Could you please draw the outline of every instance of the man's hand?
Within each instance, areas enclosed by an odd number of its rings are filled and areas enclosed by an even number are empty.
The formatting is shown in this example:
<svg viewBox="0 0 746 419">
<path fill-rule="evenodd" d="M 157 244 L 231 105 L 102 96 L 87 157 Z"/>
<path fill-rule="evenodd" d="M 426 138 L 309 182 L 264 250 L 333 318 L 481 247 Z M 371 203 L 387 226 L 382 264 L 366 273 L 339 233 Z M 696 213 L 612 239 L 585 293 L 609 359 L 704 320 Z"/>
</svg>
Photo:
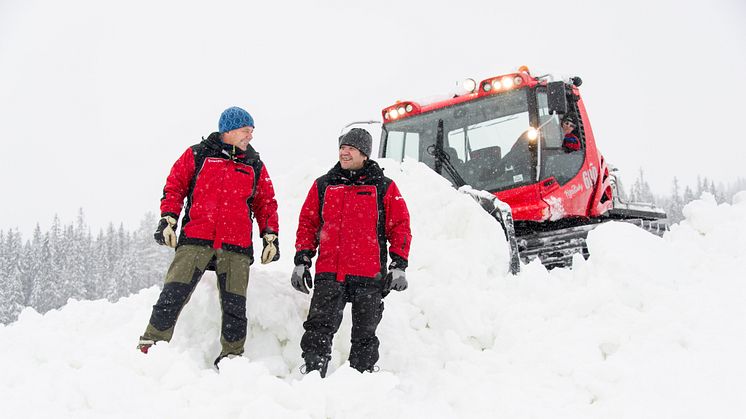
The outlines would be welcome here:
<svg viewBox="0 0 746 419">
<path fill-rule="evenodd" d="M 280 258 L 279 243 L 277 235 L 272 233 L 267 233 L 262 237 L 263 241 L 263 250 L 261 256 L 261 264 L 267 264 L 271 262 L 276 261 Z"/>
<path fill-rule="evenodd" d="M 294 289 L 305 294 L 309 294 L 309 288 L 312 288 L 313 282 L 311 274 L 309 269 L 306 265 L 300 264 L 301 265 L 296 265 L 292 273 L 291 279 L 291 283 Z"/>
<path fill-rule="evenodd" d="M 406 275 L 404 271 L 400 269 L 393 269 L 387 274 L 390 278 L 386 278 L 385 285 L 386 289 L 383 291 L 387 292 L 391 290 L 400 291 L 405 291 L 408 287 L 408 283 L 406 279 Z"/>
<path fill-rule="evenodd" d="M 154 234 L 154 238 L 157 243 L 161 245 L 167 245 L 170 247 L 175 248 L 177 244 L 177 238 L 175 233 L 174 228 L 177 222 L 175 218 L 171 216 L 167 215 L 161 218 Z"/>
</svg>

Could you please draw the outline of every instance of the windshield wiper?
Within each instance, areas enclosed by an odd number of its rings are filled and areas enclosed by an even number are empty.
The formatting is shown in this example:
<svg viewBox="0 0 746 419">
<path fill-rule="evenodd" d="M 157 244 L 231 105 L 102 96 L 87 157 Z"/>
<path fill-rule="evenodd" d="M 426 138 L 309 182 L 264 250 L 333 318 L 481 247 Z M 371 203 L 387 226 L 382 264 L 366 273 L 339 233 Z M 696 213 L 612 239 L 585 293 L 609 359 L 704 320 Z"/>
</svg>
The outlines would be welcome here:
<svg viewBox="0 0 746 419">
<path fill-rule="evenodd" d="M 459 188 L 467 184 L 450 161 L 450 156 L 444 151 L 443 144 L 444 131 L 443 126 L 443 120 L 439 118 L 437 128 L 436 141 L 434 145 L 428 146 L 427 150 L 428 154 L 434 157 L 435 161 L 435 171 L 440 175 L 442 170 L 444 167 L 446 171 L 453 180 L 457 188 Z"/>
</svg>

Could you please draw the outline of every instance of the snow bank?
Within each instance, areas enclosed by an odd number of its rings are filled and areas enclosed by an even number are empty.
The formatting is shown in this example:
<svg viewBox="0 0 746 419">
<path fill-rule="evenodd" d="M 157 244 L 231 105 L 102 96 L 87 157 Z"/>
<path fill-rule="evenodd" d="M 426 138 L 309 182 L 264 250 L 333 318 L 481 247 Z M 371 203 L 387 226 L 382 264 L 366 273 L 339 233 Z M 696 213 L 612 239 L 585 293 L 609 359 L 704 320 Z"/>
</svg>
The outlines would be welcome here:
<svg viewBox="0 0 746 419">
<path fill-rule="evenodd" d="M 737 195 L 732 205 L 718 205 L 706 197 L 685 207 L 685 220 L 660 239 L 625 223 L 608 223 L 589 233 L 590 260 L 575 258 L 574 270 L 560 269 L 548 272 L 537 262 L 524 267 L 520 276 L 507 275 L 507 247 L 498 225 L 468 197 L 451 189 L 447 182 L 416 162 L 395 163 L 384 159 L 380 164 L 398 184 L 410 207 L 413 234 L 408 291 L 389 295 L 379 333 L 382 343 L 378 374 L 360 374 L 346 366 L 350 334 L 349 307 L 335 342 L 329 377 L 321 381 L 317 373 L 301 376 L 299 342 L 310 297 L 295 292 L 289 283 L 298 210 L 314 178 L 329 167 L 301 169 L 274 178 L 281 207 L 281 262 L 252 267 L 248 301 L 249 331 L 245 357 L 224 361 L 218 374 L 211 365 L 219 350 L 219 308 L 214 276 L 206 275 L 180 318 L 173 341 L 156 345 L 147 356 L 135 350 L 137 338 L 144 328 L 160 290 L 151 288 L 113 304 L 105 301 L 76 301 L 42 316 L 29 309 L 13 324 L 0 328 L 0 403 L 4 417 L 193 417 L 342 418 L 567 417 L 733 417 L 745 409 L 742 380 L 746 373 L 746 333 L 743 326 L 746 268 L 746 192 Z"/>
</svg>

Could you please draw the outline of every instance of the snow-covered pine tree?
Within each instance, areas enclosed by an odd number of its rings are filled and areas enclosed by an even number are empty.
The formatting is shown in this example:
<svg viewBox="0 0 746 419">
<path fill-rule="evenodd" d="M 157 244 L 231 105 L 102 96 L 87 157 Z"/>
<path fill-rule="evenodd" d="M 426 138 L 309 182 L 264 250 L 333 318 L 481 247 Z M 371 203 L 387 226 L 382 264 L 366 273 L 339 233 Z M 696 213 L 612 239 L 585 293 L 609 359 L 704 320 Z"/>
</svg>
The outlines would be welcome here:
<svg viewBox="0 0 746 419">
<path fill-rule="evenodd" d="M 109 300 L 114 301 L 123 296 L 129 295 L 132 288 L 132 283 L 136 277 L 135 268 L 137 262 L 134 257 L 130 244 L 129 234 L 124 231 L 123 225 L 120 225 L 116 235 L 116 245 L 118 256 L 114 263 L 114 268 L 112 273 L 113 283 L 107 296 Z"/>
<path fill-rule="evenodd" d="M 162 284 L 166 269 L 173 256 L 173 249 L 158 245 L 152 240 L 153 228 L 159 218 L 153 213 L 146 214 L 137 230 L 131 233 L 121 225 L 116 231 L 111 224 L 93 240 L 81 209 L 75 224 L 63 227 L 56 215 L 49 232 L 43 232 L 37 223 L 31 240 L 23 246 L 20 233 L 16 231 L 5 232 L 0 229 L 0 305 L 4 310 L 1 322 L 5 323 L 15 318 L 21 307 L 30 306 L 42 313 L 58 308 L 67 303 L 69 298 L 84 299 L 108 298 L 114 300 L 150 286 Z M 11 265 L 16 267 L 11 276 Z"/>
<path fill-rule="evenodd" d="M 51 250 L 49 240 L 49 233 L 40 234 L 39 245 L 34 247 L 32 255 L 32 275 L 28 278 L 31 282 L 31 289 L 27 304 L 40 312 L 45 312 L 47 303 L 46 300 L 46 295 L 49 291 L 50 283 L 55 280 L 52 274 L 51 255 Z"/>
<path fill-rule="evenodd" d="M 651 189 L 649 185 L 644 176 L 644 171 L 640 167 L 638 176 L 635 181 L 632 187 L 631 196 L 631 200 L 634 202 L 640 202 L 655 203 L 656 201 Z"/>
<path fill-rule="evenodd" d="M 99 235 L 97 247 L 99 256 L 99 266 L 97 270 L 99 276 L 100 286 L 101 298 L 110 298 L 116 295 L 116 278 L 115 267 L 118 260 L 117 254 L 119 253 L 115 242 L 116 238 L 116 233 L 112 223 L 109 223 L 106 232 Z"/>
<path fill-rule="evenodd" d="M 683 218 L 682 210 L 684 205 L 683 200 L 680 194 L 680 188 L 678 178 L 674 176 L 672 183 L 671 196 L 666 207 L 666 211 L 669 219 L 671 223 L 676 223 L 680 222 Z"/>
<path fill-rule="evenodd" d="M 695 199 L 695 195 L 691 188 L 687 185 L 685 188 L 683 195 L 683 204 L 685 205 Z"/>
<path fill-rule="evenodd" d="M 159 216 L 154 213 L 150 212 L 145 215 L 141 221 L 138 229 L 133 235 L 133 244 L 132 248 L 136 261 L 136 277 L 133 284 L 133 292 L 156 285 L 162 285 L 163 279 L 174 253 L 173 249 L 166 246 L 159 246 L 153 239 L 153 228 L 157 223 Z"/>
<path fill-rule="evenodd" d="M 91 244 L 88 239 L 89 237 L 82 208 L 79 209 L 77 218 L 74 226 L 70 226 L 66 229 L 69 242 L 69 251 L 67 255 L 65 278 L 67 297 L 79 300 L 90 298 L 91 294 L 87 288 L 87 279 L 90 275 Z"/>
<path fill-rule="evenodd" d="M 50 256 L 49 260 L 50 268 L 50 277 L 48 283 L 43 284 L 42 299 L 40 306 L 40 311 L 45 312 L 52 309 L 60 307 L 67 302 L 67 294 L 66 285 L 64 281 L 67 259 L 68 250 L 64 235 L 64 230 L 57 214 L 55 216 L 49 232 L 49 246 Z"/>
<path fill-rule="evenodd" d="M 6 323 L 14 321 L 24 306 L 23 288 L 21 282 L 21 256 L 22 248 L 20 232 L 9 230 L 5 236 L 0 248 L 0 293 L 0 322 Z"/>
<path fill-rule="evenodd" d="M 34 259 L 35 255 L 33 238 L 37 238 L 36 233 L 41 234 L 40 231 L 36 231 L 31 241 L 26 241 L 21 253 L 21 278 L 20 276 L 23 299 L 23 306 L 29 306 L 30 297 L 33 287 L 33 277 L 35 274 L 34 267 Z"/>
</svg>

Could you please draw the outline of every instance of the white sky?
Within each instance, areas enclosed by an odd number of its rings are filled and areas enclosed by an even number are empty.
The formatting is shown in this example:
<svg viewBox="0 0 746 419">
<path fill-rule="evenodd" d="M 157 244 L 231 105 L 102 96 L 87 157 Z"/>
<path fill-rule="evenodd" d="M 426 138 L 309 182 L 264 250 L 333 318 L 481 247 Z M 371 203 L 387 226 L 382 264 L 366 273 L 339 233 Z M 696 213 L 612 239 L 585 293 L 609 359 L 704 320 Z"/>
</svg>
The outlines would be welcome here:
<svg viewBox="0 0 746 419">
<path fill-rule="evenodd" d="M 380 110 L 398 99 L 423 98 L 447 92 L 462 77 L 481 79 L 527 65 L 537 74 L 549 72 L 581 76 L 585 83 L 581 88 L 598 143 L 608 160 L 631 175 L 644 166 L 654 190 L 666 193 L 675 174 L 685 183 L 693 183 L 698 173 L 722 182 L 746 175 L 744 130 L 737 125 L 746 90 L 739 78 L 746 74 L 746 5 L 739 0 L 600 3 L 585 1 L 544 2 L 445 1 L 313 2 L 213 2 L 189 5 L 175 1 L 40 1 L 0 0 L 0 128 L 4 159 L 0 167 L 0 194 L 15 205 L 0 205 L 0 229 L 19 227 L 26 237 L 38 220 L 45 228 L 57 212 L 65 223 L 71 221 L 81 206 L 95 229 L 111 221 L 134 227 L 145 211 L 157 211 L 162 187 L 170 166 L 185 148 L 216 129 L 220 111 L 235 104 L 251 111 L 257 125 L 254 144 L 273 173 L 304 164 L 309 160 L 334 162 L 337 132 L 349 121 L 380 118 Z"/>
</svg>

